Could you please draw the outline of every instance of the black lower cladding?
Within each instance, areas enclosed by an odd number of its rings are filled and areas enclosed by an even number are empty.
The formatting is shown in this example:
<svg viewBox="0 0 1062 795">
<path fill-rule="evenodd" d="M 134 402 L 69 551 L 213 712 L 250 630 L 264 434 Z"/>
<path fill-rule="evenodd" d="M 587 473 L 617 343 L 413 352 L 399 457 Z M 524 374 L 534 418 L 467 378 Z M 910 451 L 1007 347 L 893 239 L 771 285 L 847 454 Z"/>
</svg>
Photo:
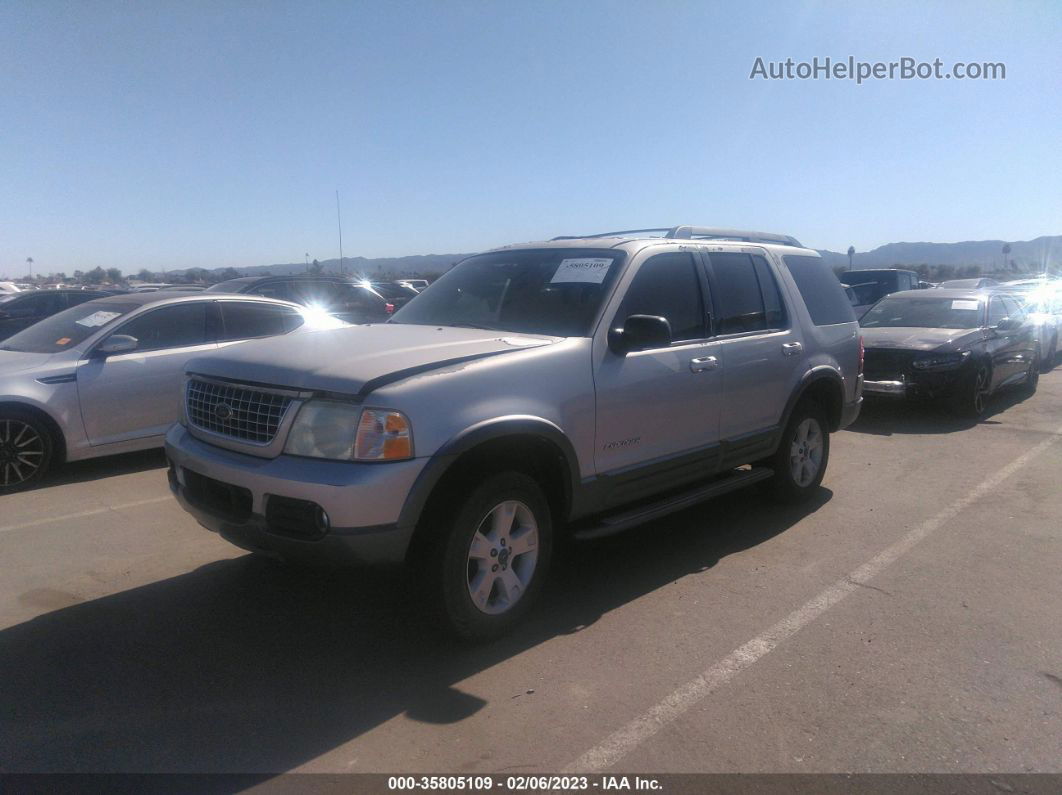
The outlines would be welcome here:
<svg viewBox="0 0 1062 795">
<path fill-rule="evenodd" d="M 268 532 L 306 540 L 316 540 L 321 538 L 328 532 L 328 517 L 320 506 L 311 501 L 273 495 L 268 495 L 266 503 L 266 524 Z"/>
<path fill-rule="evenodd" d="M 196 506 L 227 521 L 240 524 L 245 522 L 250 518 L 252 510 L 252 494 L 248 489 L 215 480 L 183 467 L 184 492 L 187 499 Z"/>
</svg>

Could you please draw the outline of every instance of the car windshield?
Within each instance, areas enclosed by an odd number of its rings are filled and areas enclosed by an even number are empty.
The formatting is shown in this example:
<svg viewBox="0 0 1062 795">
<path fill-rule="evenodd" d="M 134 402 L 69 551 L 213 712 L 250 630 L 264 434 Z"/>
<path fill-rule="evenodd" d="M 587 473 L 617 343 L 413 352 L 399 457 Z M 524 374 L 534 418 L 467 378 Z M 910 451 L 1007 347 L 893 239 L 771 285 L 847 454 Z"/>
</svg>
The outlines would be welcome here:
<svg viewBox="0 0 1062 795">
<path fill-rule="evenodd" d="M 0 350 L 37 353 L 56 353 L 74 347 L 99 330 L 142 305 L 134 302 L 93 301 L 62 311 L 37 323 L 5 340 L 0 346 Z"/>
<path fill-rule="evenodd" d="M 861 327 L 902 327 L 967 329 L 980 327 L 982 323 L 982 303 L 976 298 L 926 297 L 887 297 L 870 309 L 860 320 Z"/>
<path fill-rule="evenodd" d="M 571 249 L 541 249 L 498 252 L 471 257 L 461 262 L 398 312 L 390 323 L 469 327 L 556 336 L 589 336 L 594 319 L 614 281 L 624 254 L 615 250 Z"/>
</svg>

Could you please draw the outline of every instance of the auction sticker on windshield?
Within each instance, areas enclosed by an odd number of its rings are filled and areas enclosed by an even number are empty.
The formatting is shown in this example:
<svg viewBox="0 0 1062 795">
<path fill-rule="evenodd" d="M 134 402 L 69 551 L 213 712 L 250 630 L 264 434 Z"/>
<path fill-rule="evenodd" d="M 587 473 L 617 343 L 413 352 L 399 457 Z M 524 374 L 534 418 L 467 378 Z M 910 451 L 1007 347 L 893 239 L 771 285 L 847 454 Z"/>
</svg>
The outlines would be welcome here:
<svg viewBox="0 0 1062 795">
<path fill-rule="evenodd" d="M 602 283 L 613 260 L 609 258 L 571 258 L 562 260 L 550 283 Z"/>
<path fill-rule="evenodd" d="M 974 300 L 952 300 L 951 309 L 956 310 L 978 310 L 978 301 Z"/>
<path fill-rule="evenodd" d="M 92 328 L 101 326 L 113 319 L 120 316 L 120 312 L 97 311 L 75 322 L 78 324 L 87 327 Z"/>
</svg>

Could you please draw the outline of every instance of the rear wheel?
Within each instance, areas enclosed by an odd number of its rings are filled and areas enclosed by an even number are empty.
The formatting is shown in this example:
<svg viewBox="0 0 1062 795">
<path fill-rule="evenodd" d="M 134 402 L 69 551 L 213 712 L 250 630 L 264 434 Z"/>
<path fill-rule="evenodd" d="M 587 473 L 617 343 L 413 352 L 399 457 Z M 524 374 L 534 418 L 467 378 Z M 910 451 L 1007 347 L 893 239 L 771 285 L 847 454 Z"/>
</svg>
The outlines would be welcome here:
<svg viewBox="0 0 1062 795">
<path fill-rule="evenodd" d="M 50 431 L 40 419 L 32 413 L 16 409 L 0 409 L 0 494 L 12 492 L 29 486 L 40 479 L 48 470 L 52 460 L 54 445 Z"/>
<path fill-rule="evenodd" d="M 984 415 L 990 391 L 990 372 L 986 364 L 978 364 L 976 368 L 964 377 L 958 384 L 952 400 L 953 411 L 961 416 L 971 418 L 978 418 Z"/>
<path fill-rule="evenodd" d="M 483 481 L 463 502 L 449 521 L 444 518 L 432 550 L 421 558 L 421 574 L 429 588 L 429 597 L 451 631 L 464 639 L 480 640 L 498 636 L 513 628 L 527 613 L 540 593 L 552 552 L 552 524 L 548 501 L 535 479 L 516 471 L 498 474 Z"/>
<path fill-rule="evenodd" d="M 798 502 L 808 499 L 820 486 L 828 463 L 829 453 L 829 431 L 825 413 L 817 402 L 801 402 L 795 409 L 784 432 L 778 449 L 768 464 L 774 469 L 774 475 L 768 483 L 769 489 L 776 498 L 785 502 Z"/>
<path fill-rule="evenodd" d="M 1040 373 L 1048 373 L 1055 366 L 1058 352 L 1058 333 L 1056 331 L 1052 338 L 1049 348 L 1046 354 L 1042 356 L 1040 366 Z"/>
</svg>

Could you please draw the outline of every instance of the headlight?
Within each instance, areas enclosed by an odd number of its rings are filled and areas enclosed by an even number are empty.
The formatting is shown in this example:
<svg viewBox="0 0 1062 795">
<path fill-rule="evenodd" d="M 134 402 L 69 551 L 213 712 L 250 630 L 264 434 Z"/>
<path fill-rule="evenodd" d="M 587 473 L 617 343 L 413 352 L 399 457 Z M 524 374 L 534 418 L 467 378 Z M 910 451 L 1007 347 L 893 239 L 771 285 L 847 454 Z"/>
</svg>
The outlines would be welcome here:
<svg viewBox="0 0 1062 795">
<path fill-rule="evenodd" d="M 320 458 L 351 460 L 354 454 L 354 442 L 360 408 L 356 405 L 337 401 L 311 400 L 301 407 L 287 438 L 285 453 Z"/>
<path fill-rule="evenodd" d="M 289 433 L 284 452 L 295 455 L 338 460 L 384 461 L 403 460 L 412 457 L 412 431 L 407 419 L 401 412 L 377 409 L 363 409 L 356 405 L 338 401 L 312 400 L 302 406 Z"/>
<path fill-rule="evenodd" d="M 358 460 L 401 460 L 411 458 L 413 454 L 412 431 L 407 418 L 401 412 L 377 409 L 364 409 L 357 430 L 354 457 Z"/>
<path fill-rule="evenodd" d="M 961 352 L 956 352 L 932 355 L 917 359 L 912 362 L 913 367 L 920 370 L 947 370 L 957 368 L 963 364 L 970 355 L 970 351 L 965 351 Z"/>
</svg>

